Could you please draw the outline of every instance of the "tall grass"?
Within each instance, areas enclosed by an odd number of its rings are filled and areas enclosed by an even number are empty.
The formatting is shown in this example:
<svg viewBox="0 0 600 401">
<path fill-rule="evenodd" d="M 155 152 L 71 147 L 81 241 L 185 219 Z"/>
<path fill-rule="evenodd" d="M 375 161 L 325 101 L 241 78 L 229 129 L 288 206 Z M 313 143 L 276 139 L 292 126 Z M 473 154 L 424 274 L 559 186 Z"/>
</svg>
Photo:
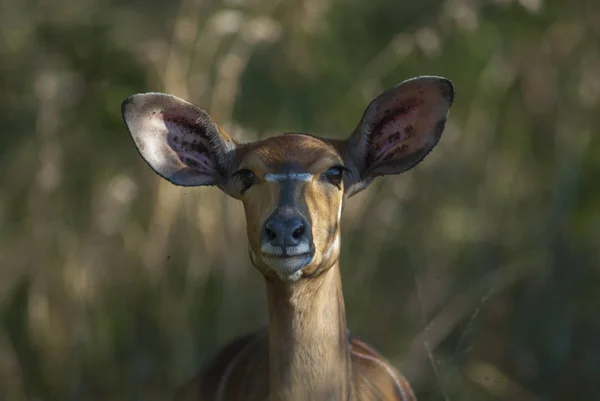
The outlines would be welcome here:
<svg viewBox="0 0 600 401">
<path fill-rule="evenodd" d="M 285 131 L 304 131 L 342 138 L 351 132 L 369 101 L 385 88 L 414 75 L 437 74 L 452 78 L 459 94 L 440 145 L 421 165 L 399 177 L 383 178 L 344 205 L 342 265 L 350 328 L 382 351 L 407 374 L 423 400 L 483 400 L 592 399 L 597 393 L 594 378 L 600 373 L 597 312 L 600 257 L 600 194 L 594 182 L 600 167 L 598 99 L 600 95 L 599 10 L 594 1 L 484 1 L 370 2 L 249 0 L 114 3 L 66 0 L 21 4 L 0 1 L 0 91 L 0 181 L 0 400 L 157 400 L 167 398 L 220 347 L 235 336 L 267 323 L 263 280 L 248 262 L 243 206 L 213 188 L 176 188 L 155 176 L 137 154 L 120 116 L 120 102 L 134 92 L 159 91 L 171 93 L 202 105 L 238 140 L 252 140 Z"/>
</svg>

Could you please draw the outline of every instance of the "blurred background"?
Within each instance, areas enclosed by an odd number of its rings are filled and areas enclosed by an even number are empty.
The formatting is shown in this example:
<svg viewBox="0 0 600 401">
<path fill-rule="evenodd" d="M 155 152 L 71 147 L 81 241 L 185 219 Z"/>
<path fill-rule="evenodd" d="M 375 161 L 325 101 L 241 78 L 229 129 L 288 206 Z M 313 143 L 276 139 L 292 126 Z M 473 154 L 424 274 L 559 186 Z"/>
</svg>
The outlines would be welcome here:
<svg viewBox="0 0 600 401">
<path fill-rule="evenodd" d="M 600 96 L 600 3 L 596 0 L 305 0 L 184 0 L 178 1 L 0 0 L 0 400 L 165 400 L 227 341 L 267 322 L 263 279 L 248 261 L 242 206 L 213 188 L 177 188 L 158 178 L 138 155 L 119 113 L 122 100 L 135 92 L 166 91 L 204 106 L 235 138 L 249 140 L 291 131 L 343 138 L 355 128 L 368 102 L 386 88 L 415 75 L 433 74 L 451 78 L 458 91 L 448 126 L 437 148 L 422 164 L 401 176 L 381 179 L 347 203 L 343 220 L 342 265 L 349 328 L 376 347 L 408 376 L 420 400 L 600 400 Z"/>
</svg>

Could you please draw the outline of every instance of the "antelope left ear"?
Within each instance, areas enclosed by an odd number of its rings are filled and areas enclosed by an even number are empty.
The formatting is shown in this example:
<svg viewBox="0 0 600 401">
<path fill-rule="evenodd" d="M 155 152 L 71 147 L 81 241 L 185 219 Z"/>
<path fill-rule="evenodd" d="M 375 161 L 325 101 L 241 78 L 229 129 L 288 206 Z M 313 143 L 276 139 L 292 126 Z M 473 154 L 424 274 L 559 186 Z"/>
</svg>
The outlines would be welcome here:
<svg viewBox="0 0 600 401">
<path fill-rule="evenodd" d="M 384 175 L 399 174 L 413 167 L 425 158 L 438 142 L 444 129 L 449 111 L 455 95 L 454 85 L 447 78 L 428 76 L 424 76 L 405 81 L 378 96 L 367 108 L 360 123 L 347 141 L 348 157 L 352 160 L 348 164 L 354 166 L 351 181 L 346 185 L 348 197 L 365 188 L 377 176 Z"/>
<path fill-rule="evenodd" d="M 122 103 L 122 115 L 140 154 L 155 172 L 175 185 L 188 186 L 216 185 L 223 188 L 227 180 L 227 174 L 237 147 L 231 137 L 221 130 L 208 113 L 198 106 L 171 95 L 160 93 L 134 94 Z"/>
</svg>

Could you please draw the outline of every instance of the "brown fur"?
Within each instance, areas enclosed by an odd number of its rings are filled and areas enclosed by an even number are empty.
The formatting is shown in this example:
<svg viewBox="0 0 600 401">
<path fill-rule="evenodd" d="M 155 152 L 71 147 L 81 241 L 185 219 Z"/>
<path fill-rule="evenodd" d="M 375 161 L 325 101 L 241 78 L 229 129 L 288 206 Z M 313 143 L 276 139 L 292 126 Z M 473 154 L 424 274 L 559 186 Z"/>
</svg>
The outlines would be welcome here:
<svg viewBox="0 0 600 401">
<path fill-rule="evenodd" d="M 269 304 L 269 329 L 237 339 L 222 349 L 201 373 L 178 392 L 176 400 L 201 401 L 302 401 L 415 400 L 408 382 L 373 349 L 363 342 L 347 335 L 345 311 L 339 265 L 341 209 L 346 199 L 365 188 L 376 176 L 402 173 L 419 163 L 439 141 L 454 95 L 454 89 L 450 81 L 437 77 L 420 77 L 405 82 L 383 93 L 368 106 L 355 132 L 346 141 L 325 139 L 302 134 L 286 134 L 247 144 L 237 144 L 215 123 L 207 112 L 188 102 L 170 95 L 153 93 L 133 95 L 122 104 L 123 116 L 141 155 L 157 173 L 174 184 L 187 186 L 216 185 L 228 194 L 242 201 L 245 210 L 251 262 L 265 277 Z M 271 216 L 279 217 L 291 211 L 295 220 L 285 220 L 295 224 L 299 221 L 304 248 L 296 247 L 297 267 L 289 256 L 283 259 L 268 248 L 272 243 L 267 225 L 272 223 Z M 339 177 L 339 171 L 333 167 L 344 169 L 343 182 Z"/>
<path fill-rule="evenodd" d="M 343 186 L 339 189 L 326 182 L 322 177 L 326 170 L 333 166 L 346 164 L 343 158 L 345 149 L 342 143 L 301 134 L 285 134 L 257 142 L 238 146 L 238 162 L 233 170 L 248 169 L 256 174 L 262 185 L 251 188 L 238 198 L 243 201 L 246 214 L 249 245 L 257 258 L 252 262 L 266 276 L 274 275 L 268 265 L 260 256 L 261 240 L 260 232 L 262 225 L 278 204 L 282 184 L 275 182 L 264 182 L 265 174 L 276 172 L 300 172 L 313 174 L 316 178 L 310 182 L 297 184 L 299 193 L 295 196 L 299 208 L 310 221 L 315 249 L 315 261 L 310 265 L 303 269 L 304 276 L 313 276 L 329 268 L 337 261 L 339 249 L 326 254 L 339 234 L 338 210 L 344 198 Z M 230 193 L 236 193 L 234 188 Z"/>
<path fill-rule="evenodd" d="M 362 341 L 348 334 L 346 329 L 339 267 L 336 265 L 318 278 L 307 280 L 290 288 L 280 281 L 266 279 L 269 296 L 270 328 L 235 340 L 219 352 L 204 370 L 181 389 L 176 397 L 175 401 L 222 401 L 309 400 L 327 400 L 412 401 L 416 400 L 410 386 L 404 377 L 372 348 Z M 287 378 L 281 378 L 289 362 L 288 358 L 301 362 Z M 284 386 L 275 386 L 271 380 L 292 380 Z M 268 393 L 275 388 L 284 388 L 291 391 L 279 394 Z M 335 314 L 329 319 L 319 319 L 323 312 Z M 270 357 L 270 351 L 277 352 L 276 358 Z M 282 361 L 281 366 L 270 366 L 278 361 Z M 300 319 L 298 311 L 306 314 Z M 324 398 L 315 398 L 315 394 L 319 394 Z M 306 389 L 315 389 L 314 393 Z M 310 297 L 313 301 L 305 302 Z"/>
<path fill-rule="evenodd" d="M 358 339 L 348 338 L 339 263 L 339 212 L 344 199 L 344 187 L 337 188 L 321 178 L 327 169 L 336 165 L 350 166 L 346 142 L 322 139 L 302 134 L 286 134 L 246 145 L 238 145 L 238 159 L 234 170 L 249 169 L 255 173 L 262 185 L 251 188 L 238 198 L 243 201 L 246 213 L 249 245 L 254 256 L 253 263 L 265 275 L 269 304 L 269 326 L 267 330 L 236 340 L 222 350 L 199 375 L 180 390 L 176 400 L 230 401 L 358 400 L 406 401 L 415 399 L 411 387 L 401 374 L 390 365 L 374 350 Z M 260 255 L 260 227 L 277 205 L 282 183 L 263 181 L 266 174 L 274 172 L 295 172 L 310 173 L 314 175 L 312 182 L 300 183 L 301 192 L 296 195 L 299 208 L 310 217 L 315 251 L 315 261 L 303 269 L 303 279 L 296 282 L 282 281 L 274 275 Z"/>
</svg>

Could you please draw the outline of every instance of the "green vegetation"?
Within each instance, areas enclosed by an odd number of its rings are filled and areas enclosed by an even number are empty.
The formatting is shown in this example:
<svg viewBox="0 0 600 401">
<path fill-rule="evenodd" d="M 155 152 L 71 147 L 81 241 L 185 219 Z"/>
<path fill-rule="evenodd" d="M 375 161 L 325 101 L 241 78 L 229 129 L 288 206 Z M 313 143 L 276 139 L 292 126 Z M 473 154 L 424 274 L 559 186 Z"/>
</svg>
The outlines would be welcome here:
<svg viewBox="0 0 600 401">
<path fill-rule="evenodd" d="M 452 79 L 458 92 L 445 135 L 423 164 L 401 176 L 381 179 L 345 205 L 342 265 L 350 329 L 380 349 L 413 383 L 420 400 L 597 400 L 600 389 L 600 139 L 600 9 L 599 0 L 372 0 L 263 0 L 97 1 L 63 0 L 30 2 L 0 1 L 0 400 L 165 400 L 225 342 L 266 322 L 264 285 L 248 259 L 242 206 L 213 188 L 176 188 L 154 175 L 136 151 L 119 113 L 122 100 L 135 92 L 167 91 L 203 106 L 236 138 L 254 139 L 280 132 L 307 132 L 341 138 L 352 132 L 369 100 L 393 84 L 417 75 L 441 75 Z"/>
</svg>

